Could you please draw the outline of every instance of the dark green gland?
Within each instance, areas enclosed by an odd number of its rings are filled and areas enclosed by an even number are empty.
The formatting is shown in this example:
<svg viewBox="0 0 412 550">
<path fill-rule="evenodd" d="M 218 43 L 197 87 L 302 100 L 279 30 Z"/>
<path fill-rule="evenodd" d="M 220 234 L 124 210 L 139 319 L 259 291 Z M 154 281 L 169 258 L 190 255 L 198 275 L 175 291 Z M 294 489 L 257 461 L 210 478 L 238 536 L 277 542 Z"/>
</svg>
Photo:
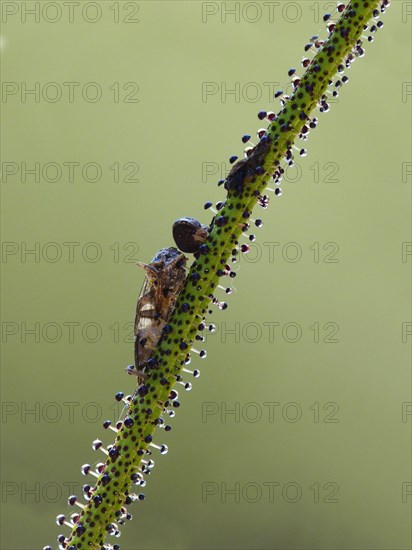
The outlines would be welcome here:
<svg viewBox="0 0 412 550">
<path fill-rule="evenodd" d="M 86 531 L 86 528 L 81 524 L 76 527 L 76 534 L 79 536 L 83 535 Z"/>
<path fill-rule="evenodd" d="M 149 390 L 148 386 L 144 385 L 142 385 L 138 388 L 137 392 L 140 397 L 143 397 L 147 395 L 149 391 Z"/>
<path fill-rule="evenodd" d="M 154 358 L 149 358 L 147 362 L 147 365 L 149 369 L 153 369 L 157 368 L 159 364 L 157 359 L 153 357 Z"/>
<path fill-rule="evenodd" d="M 107 474 L 103 474 L 101 478 L 101 484 L 104 486 L 108 485 L 110 481 L 111 480 L 109 475 Z"/>
<path fill-rule="evenodd" d="M 215 225 L 219 227 L 225 226 L 228 222 L 228 221 L 227 217 L 223 216 L 219 216 L 215 221 Z"/>
<path fill-rule="evenodd" d="M 109 451 L 109 456 L 112 460 L 116 460 L 118 458 L 119 454 L 119 449 L 116 447 L 112 447 Z"/>
</svg>

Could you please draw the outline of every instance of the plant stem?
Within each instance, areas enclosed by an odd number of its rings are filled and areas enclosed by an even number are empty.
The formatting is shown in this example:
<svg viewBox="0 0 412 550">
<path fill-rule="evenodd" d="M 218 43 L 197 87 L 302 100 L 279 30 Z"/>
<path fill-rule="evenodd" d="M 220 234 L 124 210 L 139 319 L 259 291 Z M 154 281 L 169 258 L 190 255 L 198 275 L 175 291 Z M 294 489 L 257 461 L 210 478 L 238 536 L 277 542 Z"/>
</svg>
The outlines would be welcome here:
<svg viewBox="0 0 412 550">
<path fill-rule="evenodd" d="M 132 401 L 126 418 L 118 431 L 109 456 L 95 486 L 90 492 L 88 500 L 66 543 L 68 548 L 80 550 L 87 549 L 110 548 L 105 542 L 109 525 L 118 521 L 127 505 L 135 500 L 139 500 L 139 496 L 131 493 L 131 488 L 151 442 L 154 431 L 165 408 L 173 405 L 169 399 L 170 392 L 181 373 L 186 357 L 199 330 L 199 326 L 208 310 L 213 293 L 221 277 L 228 274 L 231 268 L 226 268 L 231 256 L 237 253 L 239 246 L 239 239 L 261 194 L 266 188 L 273 173 L 280 169 L 280 163 L 287 154 L 291 157 L 291 148 L 295 139 L 309 121 L 310 114 L 321 101 L 332 79 L 351 61 L 351 57 L 362 53 L 359 41 L 366 25 L 380 5 L 383 12 L 387 5 L 386 0 L 358 0 L 349 2 L 328 38 L 318 50 L 300 81 L 295 81 L 295 90 L 282 109 L 270 124 L 267 133 L 253 150 L 250 156 L 234 165 L 224 185 L 228 191 L 226 201 L 212 221 L 208 238 L 191 267 L 171 318 L 168 322 L 169 332 L 164 334 L 153 353 L 154 366 L 146 383 Z"/>
</svg>

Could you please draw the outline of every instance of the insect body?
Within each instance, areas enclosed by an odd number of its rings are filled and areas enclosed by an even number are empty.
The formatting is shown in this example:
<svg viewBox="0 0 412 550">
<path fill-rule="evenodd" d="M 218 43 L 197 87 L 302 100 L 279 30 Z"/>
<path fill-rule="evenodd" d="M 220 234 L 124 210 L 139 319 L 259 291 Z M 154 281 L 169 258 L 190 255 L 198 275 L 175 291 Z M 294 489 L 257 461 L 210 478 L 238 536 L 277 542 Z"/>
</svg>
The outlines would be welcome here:
<svg viewBox="0 0 412 550">
<path fill-rule="evenodd" d="M 172 230 L 175 242 L 179 249 L 183 252 L 193 253 L 197 251 L 202 244 L 204 243 L 208 236 L 208 228 L 193 218 L 189 217 L 182 217 L 174 222 Z"/>
<path fill-rule="evenodd" d="M 154 348 L 161 337 L 163 329 L 173 310 L 178 295 L 184 284 L 185 276 L 186 257 L 174 247 L 160 249 L 149 264 L 139 264 L 146 272 L 146 278 L 137 302 L 134 329 L 135 340 L 134 349 L 135 367 L 137 371 L 139 384 L 143 382 L 144 378 L 143 374 L 149 358 Z"/>
<path fill-rule="evenodd" d="M 224 186 L 227 191 L 235 191 L 235 193 L 242 193 L 244 186 L 248 179 L 252 179 L 258 175 L 264 173 L 263 162 L 266 154 L 271 145 L 271 141 L 269 137 L 266 137 L 266 139 L 262 139 L 253 149 L 252 153 L 246 158 L 241 160 L 234 164 L 225 181 Z"/>
</svg>

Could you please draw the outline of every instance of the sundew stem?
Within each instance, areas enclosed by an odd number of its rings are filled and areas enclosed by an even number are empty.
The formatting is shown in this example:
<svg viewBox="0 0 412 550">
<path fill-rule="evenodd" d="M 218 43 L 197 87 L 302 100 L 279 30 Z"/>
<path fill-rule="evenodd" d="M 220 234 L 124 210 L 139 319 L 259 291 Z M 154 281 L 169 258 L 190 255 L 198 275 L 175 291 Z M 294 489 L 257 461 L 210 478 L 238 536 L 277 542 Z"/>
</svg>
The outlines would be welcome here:
<svg viewBox="0 0 412 550">
<path fill-rule="evenodd" d="M 166 426 L 163 417 L 178 407 L 177 394 L 172 388 L 179 381 L 193 343 L 200 329 L 202 320 L 208 311 L 220 278 L 233 275 L 229 263 L 238 252 L 240 235 L 248 230 L 252 211 L 273 176 L 276 184 L 281 178 L 281 163 L 285 158 L 290 161 L 293 157 L 292 148 L 296 137 L 305 133 L 317 123 L 309 116 L 318 105 L 322 111 L 328 110 L 326 91 L 333 85 L 335 92 L 345 81 L 345 77 L 335 80 L 336 75 L 343 72 L 355 58 L 363 55 L 361 36 L 368 31 L 368 22 L 373 17 L 378 18 L 388 5 L 388 0 L 357 0 L 337 5 L 338 21 L 333 22 L 327 13 L 323 19 L 328 24 L 329 37 L 323 42 L 315 40 L 304 49 L 317 51 L 312 60 L 306 59 L 301 63 L 306 70 L 302 78 L 298 78 L 293 69 L 288 74 L 293 77 L 294 93 L 288 98 L 283 98 L 283 107 L 276 115 L 263 113 L 259 118 L 271 121 L 267 130 L 259 133 L 260 142 L 249 151 L 249 156 L 234 165 L 224 184 L 227 194 L 226 200 L 221 204 L 210 225 L 209 236 L 196 255 L 165 331 L 150 359 L 150 374 L 131 401 L 126 418 L 114 429 L 116 436 L 114 444 L 105 449 L 105 461 L 96 467 L 94 474 L 97 478 L 96 484 L 84 488 L 86 503 L 79 506 L 79 512 L 69 522 L 62 516 L 58 516 L 58 524 L 68 523 L 72 530 L 68 537 L 59 537 L 61 547 L 73 550 L 121 548 L 116 544 L 105 544 L 107 534 L 119 535 L 119 526 L 131 517 L 127 509 L 129 504 L 143 500 L 145 496 L 139 491 L 152 467 L 151 454 L 165 454 L 167 446 L 151 444 L 156 426 Z M 89 473 L 91 467 L 83 466 L 83 473 Z M 77 504 L 75 497 L 71 497 L 68 504 Z M 368 32 L 376 30 L 375 24 Z M 94 447 L 101 448 L 99 441 Z M 220 304 L 222 310 L 226 304 Z"/>
</svg>

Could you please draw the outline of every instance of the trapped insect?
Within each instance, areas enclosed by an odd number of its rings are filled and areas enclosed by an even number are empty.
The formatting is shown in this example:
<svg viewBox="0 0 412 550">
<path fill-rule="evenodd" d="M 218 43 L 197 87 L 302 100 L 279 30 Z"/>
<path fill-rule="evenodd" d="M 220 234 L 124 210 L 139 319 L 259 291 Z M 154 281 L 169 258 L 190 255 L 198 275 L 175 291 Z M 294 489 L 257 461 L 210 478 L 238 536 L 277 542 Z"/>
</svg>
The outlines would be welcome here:
<svg viewBox="0 0 412 550">
<path fill-rule="evenodd" d="M 160 249 L 149 264 L 138 263 L 146 272 L 146 278 L 144 282 L 137 302 L 134 329 L 135 340 L 134 345 L 134 353 L 135 365 L 127 368 L 130 374 L 137 374 L 139 386 L 147 374 L 148 360 L 154 348 L 160 339 L 163 330 L 174 308 L 177 297 L 183 287 L 186 273 L 186 266 L 187 258 L 174 247 Z"/>
<path fill-rule="evenodd" d="M 163 330 L 174 308 L 178 294 L 183 287 L 186 273 L 186 265 L 187 259 L 182 252 L 196 252 L 208 237 L 208 228 L 192 217 L 182 217 L 174 222 L 172 230 L 174 239 L 181 252 L 173 247 L 161 249 L 149 264 L 138 263 L 146 272 L 146 278 L 144 282 L 137 302 L 134 329 L 134 365 L 128 366 L 127 371 L 131 374 L 136 374 L 138 378 L 138 385 L 142 384 L 148 373 L 149 361 L 152 351 L 161 338 Z"/>
<path fill-rule="evenodd" d="M 178 248 L 183 252 L 194 253 L 198 251 L 200 247 L 206 240 L 208 236 L 208 227 L 202 224 L 194 218 L 188 217 L 182 217 L 175 221 L 172 228 L 173 238 Z"/>
<path fill-rule="evenodd" d="M 224 186 L 226 190 L 230 192 L 233 191 L 239 194 L 243 192 L 243 188 L 248 179 L 253 180 L 257 175 L 261 175 L 266 171 L 263 167 L 264 159 L 268 149 L 270 149 L 271 143 L 271 139 L 269 136 L 265 135 L 253 149 L 248 157 L 238 161 L 232 167 L 225 181 Z"/>
</svg>

